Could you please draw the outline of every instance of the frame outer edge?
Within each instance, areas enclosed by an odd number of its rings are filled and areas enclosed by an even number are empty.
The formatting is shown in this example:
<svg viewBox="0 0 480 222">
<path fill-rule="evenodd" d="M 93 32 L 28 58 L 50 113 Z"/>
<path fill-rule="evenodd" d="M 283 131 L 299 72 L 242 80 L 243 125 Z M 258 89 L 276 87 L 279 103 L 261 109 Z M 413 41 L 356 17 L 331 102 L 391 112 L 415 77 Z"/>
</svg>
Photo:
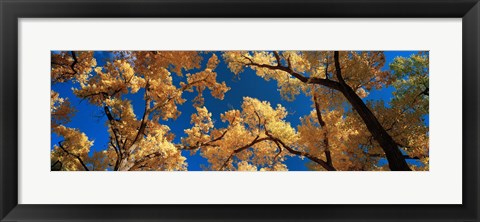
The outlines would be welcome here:
<svg viewBox="0 0 480 222">
<path fill-rule="evenodd" d="M 1 69 L 0 80 L 0 169 L 0 177 L 1 181 L 0 186 L 0 220 L 6 219 L 7 214 L 18 206 L 18 157 L 17 153 L 18 149 L 18 71 L 17 63 L 18 55 L 17 47 L 18 39 L 18 33 L 17 12 L 14 10 L 9 10 L 12 3 L 4 0 L 0 0 L 1 28 L 0 44 L 1 50 L 0 65 Z M 12 34 L 11 30 L 14 30 Z"/>
<path fill-rule="evenodd" d="M 463 143 L 463 170 L 462 174 L 463 180 L 463 190 L 462 201 L 466 211 L 470 215 L 465 215 L 470 220 L 479 221 L 480 209 L 479 210 L 480 190 L 479 182 L 480 172 L 480 153 L 478 149 L 480 133 L 479 131 L 480 125 L 479 110 L 480 112 L 480 105 L 479 101 L 480 97 L 480 30 L 480 2 L 477 2 L 464 16 L 462 22 L 462 62 L 462 77 L 462 102 L 463 114 L 462 118 L 463 126 L 463 131 L 462 135 Z M 466 193 L 466 190 L 477 193 Z"/>
<path fill-rule="evenodd" d="M 477 189 L 471 189 L 477 192 L 475 203 L 475 210 L 476 208 L 475 216 L 475 220 L 478 221 L 480 220 L 480 165 L 480 153 L 479 149 L 480 133 L 480 96 L 480 2 L 477 3 L 472 10 L 475 14 L 474 27 L 476 27 L 475 31 L 474 40 L 472 44 L 475 53 L 471 58 L 474 65 L 476 80 L 476 85 L 475 89 L 477 90 L 475 99 L 476 105 L 476 119 L 477 117 L 475 132 L 477 133 L 474 137 L 476 146 L 471 146 L 476 152 L 476 161 L 472 163 L 471 169 L 477 170 L 471 175 L 475 180 L 473 185 Z"/>
<path fill-rule="evenodd" d="M 3 153 L 5 149 L 3 145 L 4 144 L 3 139 L 4 124 L 3 123 L 3 109 L 4 105 L 3 100 L 3 75 L 4 71 L 3 60 L 3 56 L 4 52 L 3 47 L 3 41 L 4 29 L 0 27 L 0 85 L 1 86 L 0 90 L 0 180 L 3 181 L 4 179 L 4 168 L 3 164 L 4 160 L 4 155 Z M 5 211 L 4 194 L 5 190 L 3 184 L 4 183 L 0 183 L 0 220 L 5 217 Z M 0 1 L 0 23 L 3 28 L 5 24 L 4 21 L 4 14 L 3 5 L 4 5 L 3 1 Z"/>
<path fill-rule="evenodd" d="M 20 215 L 6 215 L 12 211 L 21 210 L 22 206 L 18 206 L 18 167 L 17 150 L 11 147 L 18 147 L 17 139 L 18 125 L 18 103 L 17 105 L 18 93 L 17 89 L 18 83 L 18 66 L 18 27 L 17 18 L 20 18 L 18 8 L 13 7 L 8 7 L 14 4 L 10 1 L 0 0 L 0 42 L 0 65 L 1 69 L 0 78 L 0 187 L 0 221 L 7 220 L 28 219 L 30 211 L 25 211 Z M 478 148 L 478 138 L 480 135 L 478 129 L 480 122 L 478 115 L 480 108 L 478 100 L 480 98 L 479 93 L 480 80 L 479 76 L 480 40 L 480 3 L 477 2 L 465 15 L 464 20 L 469 22 L 462 24 L 464 29 L 463 34 L 469 33 L 469 38 L 463 38 L 463 69 L 465 73 L 468 69 L 470 74 L 469 82 L 464 78 L 463 83 L 469 91 L 472 95 L 468 101 L 463 95 L 463 103 L 464 109 L 466 103 L 474 100 L 475 106 L 472 110 L 466 111 L 462 118 L 465 125 L 472 126 L 467 129 L 474 129 L 469 135 L 469 140 L 464 142 L 471 149 Z M 467 156 L 463 152 L 463 157 L 469 165 L 463 165 L 470 168 L 467 175 L 463 170 L 464 179 L 468 176 L 472 176 L 470 180 L 463 180 L 471 184 L 464 184 L 464 187 L 468 187 L 477 194 L 467 194 L 474 197 L 466 198 L 465 189 L 464 189 L 463 200 L 468 200 L 472 201 L 474 205 L 467 205 L 466 213 L 471 213 L 462 218 L 458 218 L 454 221 L 479 221 L 479 215 L 478 202 L 480 199 L 480 188 L 478 185 L 479 175 L 479 162 L 480 158 L 478 150 L 475 149 L 474 155 Z M 465 29 L 467 25 L 471 28 L 467 33 Z M 8 32 L 15 29 L 15 33 Z M 35 218 L 40 220 L 45 218 Z M 363 218 L 358 218 L 359 222 Z M 69 219 L 74 220 L 73 216 Z M 471 117 L 471 120 L 465 117 Z"/>
</svg>

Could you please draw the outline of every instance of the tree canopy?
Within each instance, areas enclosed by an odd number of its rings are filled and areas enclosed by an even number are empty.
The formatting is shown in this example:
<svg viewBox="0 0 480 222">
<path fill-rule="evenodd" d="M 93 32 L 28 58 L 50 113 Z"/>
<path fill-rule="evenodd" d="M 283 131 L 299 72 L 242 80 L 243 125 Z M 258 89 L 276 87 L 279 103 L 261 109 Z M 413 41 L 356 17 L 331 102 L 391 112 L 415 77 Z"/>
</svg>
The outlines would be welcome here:
<svg viewBox="0 0 480 222">
<path fill-rule="evenodd" d="M 204 160 L 203 170 L 224 171 L 284 171 L 290 169 L 292 160 L 300 161 L 309 170 L 348 171 L 399 170 L 429 170 L 429 129 L 428 125 L 429 95 L 429 52 L 417 52 L 407 56 L 398 56 L 388 61 L 383 51 L 219 51 L 211 52 L 189 51 L 127 51 L 109 52 L 100 58 L 98 51 L 59 51 L 51 53 L 51 119 L 52 137 L 51 170 L 117 171 L 148 170 L 186 170 L 199 159 Z M 239 106 L 230 105 L 219 112 L 216 104 L 230 99 L 229 91 L 235 91 L 244 75 L 256 75 L 260 84 L 276 83 L 275 91 L 268 87 L 255 89 L 264 99 L 256 98 L 245 92 Z M 105 131 L 104 144 L 96 145 L 98 135 L 90 134 L 71 123 L 78 118 L 88 127 Z M 286 105 L 302 99 L 306 100 L 298 105 L 307 112 L 300 116 Z M 97 110 L 97 116 L 80 114 L 86 105 Z M 268 94 L 281 96 L 283 102 L 275 104 L 268 100 Z M 369 94 L 383 94 L 383 99 L 369 99 Z M 104 129 L 95 125 L 95 120 L 104 122 Z M 182 132 L 171 129 L 183 125 Z M 185 118 L 181 115 L 189 110 L 191 114 Z"/>
</svg>

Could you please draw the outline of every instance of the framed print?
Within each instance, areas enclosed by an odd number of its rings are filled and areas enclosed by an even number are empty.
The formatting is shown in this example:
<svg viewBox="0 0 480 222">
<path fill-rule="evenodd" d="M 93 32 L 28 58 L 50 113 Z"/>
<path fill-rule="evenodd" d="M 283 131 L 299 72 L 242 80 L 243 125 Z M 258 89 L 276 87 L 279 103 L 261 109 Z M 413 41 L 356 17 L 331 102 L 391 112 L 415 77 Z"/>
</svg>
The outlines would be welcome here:
<svg viewBox="0 0 480 222">
<path fill-rule="evenodd" d="M 279 0 L 252 2 L 218 1 L 45 1 L 34 1 L 2 1 L 1 118 L 1 221 L 95 220 L 162 221 L 188 220 L 358 221 L 364 220 L 409 221 L 478 221 L 478 105 L 479 1 L 283 1 Z"/>
</svg>

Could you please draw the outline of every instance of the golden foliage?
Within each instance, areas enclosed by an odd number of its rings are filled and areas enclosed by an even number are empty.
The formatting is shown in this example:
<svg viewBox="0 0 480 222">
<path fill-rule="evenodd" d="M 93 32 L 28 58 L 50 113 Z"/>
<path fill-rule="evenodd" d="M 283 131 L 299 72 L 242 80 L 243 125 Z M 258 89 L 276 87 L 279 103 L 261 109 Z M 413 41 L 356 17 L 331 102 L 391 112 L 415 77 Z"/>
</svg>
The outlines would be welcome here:
<svg viewBox="0 0 480 222">
<path fill-rule="evenodd" d="M 222 100 L 230 89 L 225 82 L 218 82 L 216 69 L 221 61 L 216 53 L 208 53 L 190 51 L 134 51 L 114 53 L 114 58 L 106 62 L 103 67 L 98 67 L 92 52 L 68 52 L 52 53 L 52 85 L 70 81 L 74 86 L 71 91 L 78 97 L 100 108 L 107 118 L 109 141 L 105 150 L 90 152 L 93 143 L 84 132 L 64 126 L 71 120 L 75 112 L 67 98 L 62 98 L 57 92 L 51 91 L 52 131 L 63 139 L 51 152 L 53 170 L 187 170 L 187 159 L 181 152 L 188 149 L 193 153 L 199 152 L 208 162 L 207 170 L 267 171 L 288 171 L 285 160 L 289 158 L 308 159 L 308 168 L 315 170 L 388 170 L 388 166 L 380 166 L 381 159 L 385 159 L 385 150 L 367 125 L 365 118 L 358 113 L 346 88 L 350 89 L 364 104 L 406 157 L 418 159 L 422 164 L 409 165 L 414 170 L 428 170 L 429 152 L 429 130 L 425 120 L 428 116 L 428 54 L 421 54 L 397 58 L 385 69 L 385 55 L 381 52 L 337 52 L 289 51 L 274 52 L 266 51 L 224 51 L 221 57 L 232 72 L 237 75 L 248 69 L 267 81 L 275 81 L 282 98 L 292 102 L 301 94 L 312 98 L 312 111 L 301 119 L 299 126 L 292 126 L 286 119 L 289 114 L 283 106 L 245 96 L 240 109 L 230 109 L 219 116 L 222 127 L 215 123 L 215 118 L 205 106 L 204 92 L 209 90 L 212 97 Z M 197 111 L 191 117 L 191 127 L 184 130 L 184 135 L 177 144 L 167 122 L 177 119 L 181 114 L 179 107 L 186 102 L 184 93 L 195 93 L 195 98 L 191 102 Z M 368 100 L 370 92 L 390 86 L 395 89 L 392 100 L 386 102 Z M 134 107 L 126 95 L 143 93 L 144 102 L 140 116 L 135 116 Z M 202 67 L 202 58 L 208 54 L 209 58 Z"/>
</svg>

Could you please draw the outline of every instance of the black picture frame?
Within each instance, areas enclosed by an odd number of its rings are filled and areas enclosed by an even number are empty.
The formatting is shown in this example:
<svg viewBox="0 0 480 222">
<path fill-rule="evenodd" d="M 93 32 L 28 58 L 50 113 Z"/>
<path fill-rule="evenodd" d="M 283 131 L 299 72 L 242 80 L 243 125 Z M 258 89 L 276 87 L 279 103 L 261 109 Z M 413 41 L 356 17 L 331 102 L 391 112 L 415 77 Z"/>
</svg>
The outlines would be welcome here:
<svg viewBox="0 0 480 222">
<path fill-rule="evenodd" d="M 121 0 L 117 1 L 69 0 L 16 0 L 0 0 L 1 27 L 0 92 L 0 179 L 0 221 L 150 221 L 154 220 L 167 221 L 350 221 L 479 221 L 479 216 L 479 144 L 478 117 L 480 44 L 480 5 L 478 0 L 284 0 L 221 0 Z M 463 62 L 462 66 L 463 150 L 463 204 L 459 205 L 28 205 L 18 204 L 18 161 L 17 156 L 18 140 L 18 18 L 46 18 L 55 18 L 158 17 L 213 17 L 217 18 L 232 17 L 302 17 L 306 18 L 317 17 L 428 18 L 437 18 L 452 17 L 463 18 L 462 26 Z"/>
</svg>

